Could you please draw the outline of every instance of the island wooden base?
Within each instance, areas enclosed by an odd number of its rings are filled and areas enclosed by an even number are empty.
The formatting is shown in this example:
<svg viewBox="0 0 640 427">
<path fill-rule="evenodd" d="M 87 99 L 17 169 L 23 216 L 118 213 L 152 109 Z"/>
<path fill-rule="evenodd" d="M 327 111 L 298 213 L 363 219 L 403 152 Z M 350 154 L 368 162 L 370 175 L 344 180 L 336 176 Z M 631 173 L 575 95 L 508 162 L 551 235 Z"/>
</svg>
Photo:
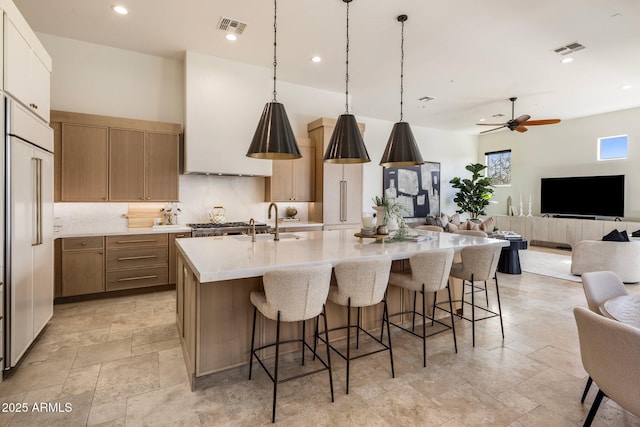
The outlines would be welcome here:
<svg viewBox="0 0 640 427">
<path fill-rule="evenodd" d="M 234 373 L 249 375 L 246 370 L 234 369 L 248 364 L 250 355 L 251 334 L 253 315 L 253 306 L 250 301 L 250 292 L 262 290 L 262 278 L 258 277 L 205 283 L 200 283 L 187 263 L 182 254 L 178 253 L 176 297 L 177 324 L 188 374 L 190 379 L 192 390 L 212 385 Z M 392 286 L 388 288 L 387 299 L 390 314 L 410 309 L 413 305 L 413 293 Z M 275 341 L 275 323 L 258 315 L 256 329 L 256 347 Z M 362 325 L 369 330 L 380 330 L 383 305 L 363 309 L 362 318 Z M 329 328 L 346 325 L 347 317 L 346 309 L 329 302 L 327 306 L 327 317 Z M 284 324 L 281 329 L 282 339 L 299 337 L 301 333 L 301 325 L 297 323 Z M 407 261 L 394 261 L 392 269 L 397 272 L 408 266 Z M 313 321 L 307 323 L 307 335 L 310 343 L 313 336 Z M 439 300 L 447 301 L 447 293 L 445 289 L 438 296 Z M 342 336 L 337 332 L 332 334 L 331 339 L 339 339 L 346 335 L 346 330 Z M 427 295 L 428 307 L 432 307 L 433 295 Z M 459 299 L 460 290 L 456 294 L 453 299 Z M 263 357 L 270 357 L 266 351 Z M 355 308 L 351 318 L 355 318 Z M 397 316 L 393 321 L 400 322 Z"/>
</svg>

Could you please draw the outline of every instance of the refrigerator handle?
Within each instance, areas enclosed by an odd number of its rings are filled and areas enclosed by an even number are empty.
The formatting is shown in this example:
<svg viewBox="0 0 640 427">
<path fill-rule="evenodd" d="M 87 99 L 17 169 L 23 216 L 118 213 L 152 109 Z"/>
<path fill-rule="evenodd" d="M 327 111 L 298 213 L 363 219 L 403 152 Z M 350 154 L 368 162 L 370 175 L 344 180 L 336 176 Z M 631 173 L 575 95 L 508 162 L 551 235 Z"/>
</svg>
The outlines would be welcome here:
<svg viewBox="0 0 640 427">
<path fill-rule="evenodd" d="M 34 166 L 35 200 L 35 241 L 31 246 L 37 246 L 43 244 L 43 235 L 42 212 L 42 159 L 38 158 L 31 158 Z"/>
</svg>

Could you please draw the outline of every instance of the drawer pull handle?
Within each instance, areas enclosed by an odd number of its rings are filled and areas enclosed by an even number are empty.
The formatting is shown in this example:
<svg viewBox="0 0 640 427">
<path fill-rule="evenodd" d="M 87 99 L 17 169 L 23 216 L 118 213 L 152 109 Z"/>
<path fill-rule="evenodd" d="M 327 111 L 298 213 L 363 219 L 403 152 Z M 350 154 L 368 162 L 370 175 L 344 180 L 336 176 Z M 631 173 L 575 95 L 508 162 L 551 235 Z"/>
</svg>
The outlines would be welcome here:
<svg viewBox="0 0 640 427">
<path fill-rule="evenodd" d="M 120 257 L 116 259 L 119 261 L 134 260 L 145 259 L 158 258 L 158 256 L 156 255 L 148 255 L 146 256 L 138 256 L 124 257 Z"/>
<path fill-rule="evenodd" d="M 154 239 L 149 239 L 145 240 L 133 240 L 117 241 L 118 244 L 137 243 L 154 243 L 157 241 Z"/>
<path fill-rule="evenodd" d="M 121 278 L 116 281 L 121 282 L 140 280 L 157 278 L 159 276 L 157 275 L 148 275 L 146 276 L 141 276 L 126 278 Z"/>
<path fill-rule="evenodd" d="M 183 234 L 179 234 L 175 236 L 177 237 L 175 238 L 181 238 L 186 236 Z"/>
</svg>

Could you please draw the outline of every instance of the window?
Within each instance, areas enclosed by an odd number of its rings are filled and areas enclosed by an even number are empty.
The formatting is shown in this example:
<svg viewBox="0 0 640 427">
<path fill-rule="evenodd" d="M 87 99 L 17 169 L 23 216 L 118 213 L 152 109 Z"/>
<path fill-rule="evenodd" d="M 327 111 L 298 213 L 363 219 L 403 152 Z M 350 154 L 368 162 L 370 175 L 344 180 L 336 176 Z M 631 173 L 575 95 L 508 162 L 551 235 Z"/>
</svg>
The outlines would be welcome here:
<svg viewBox="0 0 640 427">
<path fill-rule="evenodd" d="M 492 185 L 510 185 L 511 177 L 511 150 L 501 150 L 503 151 L 489 152 L 485 153 L 487 168 L 487 177 L 489 177 Z"/>
<path fill-rule="evenodd" d="M 603 137 L 598 139 L 598 161 L 603 160 L 627 159 L 627 135 L 618 135 L 620 136 Z"/>
</svg>

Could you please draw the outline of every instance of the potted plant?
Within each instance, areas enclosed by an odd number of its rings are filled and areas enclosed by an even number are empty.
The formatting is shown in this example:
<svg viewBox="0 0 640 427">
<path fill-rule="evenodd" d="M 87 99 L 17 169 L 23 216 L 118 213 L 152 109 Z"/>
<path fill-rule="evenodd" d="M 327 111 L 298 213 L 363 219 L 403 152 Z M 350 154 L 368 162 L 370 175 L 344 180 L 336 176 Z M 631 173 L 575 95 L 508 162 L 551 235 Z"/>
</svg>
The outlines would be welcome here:
<svg viewBox="0 0 640 427">
<path fill-rule="evenodd" d="M 489 178 L 482 173 L 488 166 L 478 163 L 466 165 L 465 169 L 472 173 L 471 179 L 462 179 L 459 177 L 454 177 L 450 182 L 453 188 L 460 190 L 455 195 L 454 201 L 460 209 L 455 212 L 460 213 L 468 213 L 471 220 L 478 220 L 480 215 L 486 215 L 485 208 L 488 204 L 494 192 Z"/>
<path fill-rule="evenodd" d="M 403 208 L 399 205 L 388 199 L 383 197 L 376 196 L 372 199 L 375 205 L 373 207 L 376 211 L 377 224 L 387 226 L 389 231 L 396 231 L 396 238 L 403 238 L 408 232 L 407 227 L 402 214 Z"/>
</svg>

